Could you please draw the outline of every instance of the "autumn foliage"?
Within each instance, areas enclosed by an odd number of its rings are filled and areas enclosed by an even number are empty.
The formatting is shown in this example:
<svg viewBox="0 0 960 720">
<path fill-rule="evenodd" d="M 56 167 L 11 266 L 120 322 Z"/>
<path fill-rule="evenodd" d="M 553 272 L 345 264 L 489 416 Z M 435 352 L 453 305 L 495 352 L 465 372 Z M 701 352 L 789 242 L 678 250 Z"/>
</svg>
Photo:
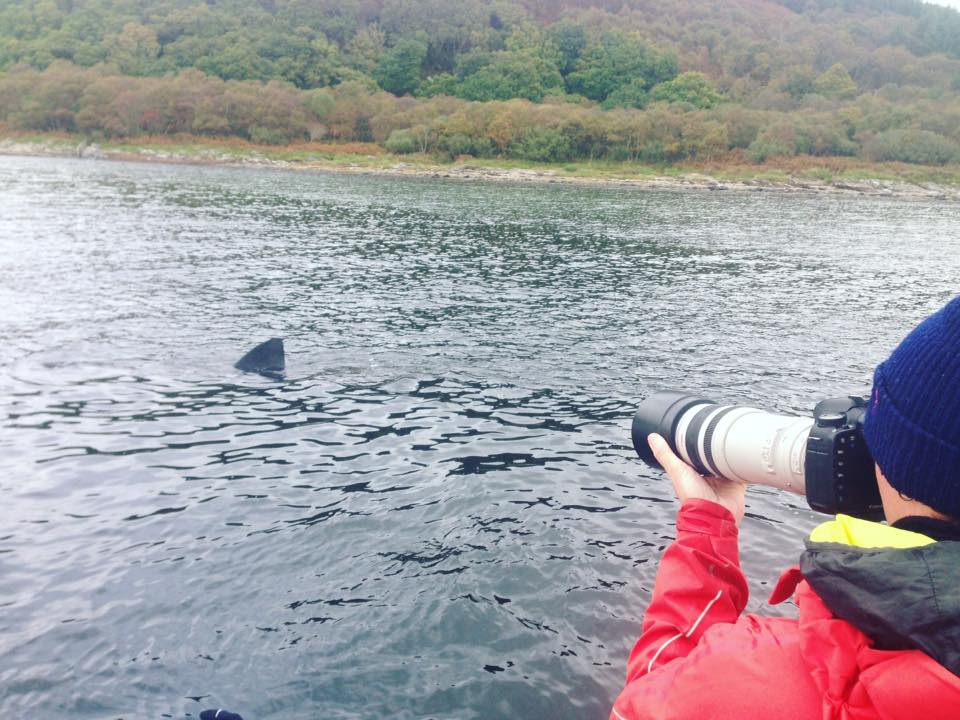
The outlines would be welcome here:
<svg viewBox="0 0 960 720">
<path fill-rule="evenodd" d="M 31 4 L 0 0 L 0 122 L 16 130 L 60 131 L 107 138 L 190 135 L 258 144 L 358 143 L 399 154 L 426 153 L 441 157 L 503 157 L 552 162 L 598 159 L 667 163 L 737 157 L 753 163 L 801 156 L 944 164 L 960 161 L 960 13 L 910 0 L 633 0 L 561 0 L 549 3 L 520 0 L 448 2 L 444 0 L 235 0 L 228 4 L 196 4 L 195 0 L 149 0 L 136 4 L 107 0 Z"/>
</svg>

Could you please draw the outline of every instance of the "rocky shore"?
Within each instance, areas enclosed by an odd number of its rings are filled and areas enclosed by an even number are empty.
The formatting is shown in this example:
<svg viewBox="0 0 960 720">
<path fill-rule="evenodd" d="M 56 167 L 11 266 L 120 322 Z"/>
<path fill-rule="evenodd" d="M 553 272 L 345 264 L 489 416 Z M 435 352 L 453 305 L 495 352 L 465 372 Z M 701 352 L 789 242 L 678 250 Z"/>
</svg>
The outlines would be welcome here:
<svg viewBox="0 0 960 720">
<path fill-rule="evenodd" d="M 366 164 L 315 159 L 291 161 L 268 157 L 256 151 L 233 154 L 213 148 L 203 148 L 189 154 L 145 147 L 133 150 L 117 150 L 83 142 L 75 146 L 65 142 L 29 141 L 8 138 L 0 140 L 0 155 L 74 157 L 89 160 L 111 160 L 252 167 L 398 176 L 413 176 L 463 180 L 626 186 L 668 190 L 689 189 L 718 191 L 799 192 L 840 194 L 932 200 L 960 201 L 960 187 L 931 183 L 919 183 L 882 179 L 835 180 L 825 181 L 807 178 L 787 177 L 777 179 L 759 178 L 734 181 L 722 180 L 701 173 L 689 173 L 676 176 L 629 175 L 617 176 L 586 176 L 562 173 L 549 167 L 539 169 L 496 168 L 467 162 L 448 165 L 423 165 L 399 161 L 388 164 Z"/>
</svg>

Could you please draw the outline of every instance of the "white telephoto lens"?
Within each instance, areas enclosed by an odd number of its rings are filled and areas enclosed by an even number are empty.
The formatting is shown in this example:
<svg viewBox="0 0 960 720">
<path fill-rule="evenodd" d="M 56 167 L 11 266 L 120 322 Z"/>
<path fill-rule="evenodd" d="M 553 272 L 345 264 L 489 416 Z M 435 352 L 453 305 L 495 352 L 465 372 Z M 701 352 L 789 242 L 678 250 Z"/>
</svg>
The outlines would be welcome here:
<svg viewBox="0 0 960 720">
<path fill-rule="evenodd" d="M 783 416 L 752 408 L 739 407 L 719 418 L 711 437 L 704 438 L 711 444 L 707 459 L 720 476 L 755 484 L 763 484 L 805 496 L 805 450 L 813 419 L 808 417 Z"/>
<path fill-rule="evenodd" d="M 761 484 L 803 495 L 805 491 L 804 469 L 806 444 L 813 422 L 812 418 L 779 415 L 755 408 L 740 406 L 726 406 L 704 403 L 688 408 L 677 423 L 673 441 L 680 456 L 700 472 L 753 484 Z"/>
</svg>

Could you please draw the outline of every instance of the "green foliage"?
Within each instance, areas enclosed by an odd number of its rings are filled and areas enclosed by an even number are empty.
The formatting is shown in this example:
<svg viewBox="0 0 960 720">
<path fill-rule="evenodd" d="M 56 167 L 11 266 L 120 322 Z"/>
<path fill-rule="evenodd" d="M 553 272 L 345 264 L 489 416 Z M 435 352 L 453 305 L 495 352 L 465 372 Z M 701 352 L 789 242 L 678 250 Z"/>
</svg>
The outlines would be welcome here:
<svg viewBox="0 0 960 720">
<path fill-rule="evenodd" d="M 782 85 L 782 90 L 787 93 L 796 100 L 815 92 L 815 84 L 816 76 L 812 70 L 808 68 L 799 68 L 791 71 Z"/>
<path fill-rule="evenodd" d="M 446 95 L 453 96 L 458 93 L 459 81 L 455 75 L 448 73 L 440 73 L 427 78 L 420 83 L 417 91 L 417 95 L 423 97 L 433 97 L 439 95 Z"/>
<path fill-rule="evenodd" d="M 391 132 L 387 140 L 385 141 L 384 146 L 388 151 L 398 154 L 408 154 L 417 152 L 418 146 L 416 139 L 413 134 L 409 129 L 398 129 Z"/>
<path fill-rule="evenodd" d="M 798 143 L 804 142 L 799 136 L 798 130 L 793 120 L 789 118 L 783 118 L 766 126 L 747 149 L 747 157 L 755 162 L 762 163 L 771 157 L 784 156 L 796 155 Z"/>
<path fill-rule="evenodd" d="M 848 135 L 848 130 L 842 122 L 824 118 L 805 126 L 800 129 L 795 147 L 797 154 L 805 154 L 819 156 L 855 156 L 860 148 Z"/>
<path fill-rule="evenodd" d="M 258 56 L 266 59 L 273 64 L 273 74 L 301 88 L 314 88 L 332 85 L 341 80 L 343 72 L 342 60 L 338 49 L 323 36 L 313 37 L 310 31 L 304 29 L 295 36 L 271 37 L 260 42 L 257 47 Z"/>
<path fill-rule="evenodd" d="M 332 93 L 328 90 L 319 88 L 304 92 L 301 97 L 303 105 L 318 119 L 322 119 L 334 109 L 335 104 L 335 100 Z"/>
<path fill-rule="evenodd" d="M 198 58 L 193 65 L 206 73 L 218 76 L 223 79 L 233 80 L 266 79 L 269 75 L 269 64 L 257 54 L 255 49 L 247 40 L 236 34 L 232 34 L 219 39 L 207 55 Z"/>
<path fill-rule="evenodd" d="M 474 137 L 461 133 L 454 133 L 441 136 L 437 145 L 439 150 L 451 159 L 462 156 L 485 157 L 491 157 L 495 155 L 493 144 L 488 138 Z"/>
<path fill-rule="evenodd" d="M 648 84 L 646 78 L 636 78 L 628 83 L 617 88 L 603 101 L 602 105 L 605 109 L 609 109 L 617 107 L 642 109 L 647 106 L 650 100 L 650 95 L 647 90 Z"/>
<path fill-rule="evenodd" d="M 290 139 L 286 134 L 279 130 L 274 128 L 267 128 L 255 125 L 249 129 L 249 136 L 252 141 L 256 143 L 263 144 L 279 145 L 287 143 Z"/>
<path fill-rule="evenodd" d="M 657 139 L 652 139 L 645 142 L 640 146 L 636 155 L 636 159 L 648 164 L 655 165 L 662 165 L 668 163 L 670 158 L 667 149 L 662 141 Z"/>
<path fill-rule="evenodd" d="M 404 95 L 415 91 L 419 78 L 458 72 L 461 81 L 479 69 L 461 61 L 475 51 L 497 66 L 459 95 L 503 98 L 508 92 L 490 92 L 489 83 L 498 76 L 515 77 L 509 58 L 489 59 L 500 51 L 533 53 L 542 63 L 539 83 L 516 82 L 518 97 L 550 96 L 555 80 L 550 65 L 566 79 L 566 91 L 618 107 L 643 107 L 643 92 L 678 73 L 677 55 L 689 66 L 709 69 L 710 79 L 736 102 L 760 102 L 769 109 L 773 95 L 762 90 L 772 83 L 798 101 L 815 94 L 836 102 L 852 98 L 861 91 L 891 85 L 921 87 L 940 92 L 957 86 L 960 64 L 960 13 L 910 0 L 779 0 L 763 3 L 741 0 L 720 3 L 640 0 L 623 11 L 604 11 L 605 5 L 564 0 L 545 4 L 519 0 L 449 2 L 445 0 L 319 0 L 288 2 L 269 0 L 233 0 L 199 3 L 195 0 L 69 0 L 28 3 L 21 0 L 0 0 L 0 71 L 21 61 L 41 69 L 61 58 L 86 67 L 107 61 L 131 76 L 161 76 L 193 67 L 226 79 L 286 80 L 303 89 L 335 85 L 345 80 L 377 76 L 381 88 Z M 450 85 L 423 94 L 457 94 Z M 827 71 L 817 75 L 805 65 L 814 61 Z M 427 48 L 421 60 L 419 49 L 403 43 L 419 43 Z M 791 10 L 777 10 L 777 1 Z"/>
<path fill-rule="evenodd" d="M 375 79 L 383 89 L 396 95 L 413 94 L 421 83 L 421 69 L 427 54 L 427 46 L 423 43 L 416 40 L 405 39 L 400 41 L 392 48 L 380 57 L 374 75 Z"/>
<path fill-rule="evenodd" d="M 928 165 L 940 165 L 960 161 L 960 146 L 955 142 L 939 134 L 924 130 L 904 129 L 896 129 L 881 133 L 868 142 L 865 147 L 865 154 L 871 159 L 878 161 L 895 161 Z"/>
<path fill-rule="evenodd" d="M 567 91 L 601 102 L 605 100 L 618 90 L 629 84 L 639 85 L 644 92 L 656 84 L 673 79 L 677 74 L 677 61 L 672 55 L 660 53 L 648 47 L 638 39 L 620 31 L 611 31 L 603 34 L 598 40 L 587 47 L 576 63 L 574 71 L 566 77 Z"/>
<path fill-rule="evenodd" d="M 490 55 L 488 63 L 480 66 L 473 72 L 465 76 L 459 85 L 453 88 L 454 94 L 465 99 L 481 101 L 502 100 L 513 98 L 523 98 L 534 101 L 540 101 L 547 95 L 562 92 L 563 80 L 555 65 L 529 51 L 502 51 Z"/>
<path fill-rule="evenodd" d="M 545 162 L 565 162 L 571 158 L 571 149 L 569 140 L 563 133 L 556 129 L 545 127 L 529 127 L 521 133 L 517 140 L 510 145 L 508 152 L 510 156 L 522 159 Z"/>
<path fill-rule="evenodd" d="M 836 99 L 848 99 L 857 95 L 857 85 L 843 64 L 837 62 L 814 80 L 814 88 L 816 92 L 826 97 Z"/>
<path fill-rule="evenodd" d="M 552 42 L 559 54 L 558 70 L 565 76 L 573 71 L 580 56 L 587 45 L 588 39 L 586 28 L 569 20 L 565 19 L 550 26 L 547 30 L 547 36 Z"/>
<path fill-rule="evenodd" d="M 759 163 L 764 163 L 767 159 L 771 157 L 792 155 L 793 148 L 784 141 L 771 138 L 758 138 L 752 142 L 747 151 L 747 157 L 753 161 Z"/>
<path fill-rule="evenodd" d="M 360 72 L 371 76 L 375 73 L 379 59 L 385 51 L 385 37 L 378 25 L 374 24 L 361 28 L 345 47 L 345 61 L 348 66 Z"/>
<path fill-rule="evenodd" d="M 672 80 L 661 83 L 653 88 L 652 97 L 656 100 L 674 103 L 685 103 L 701 109 L 710 108 L 720 103 L 723 97 L 710 80 L 701 72 L 684 72 Z"/>
<path fill-rule="evenodd" d="M 397 152 L 435 153 L 442 157 L 507 155 L 527 159 L 618 159 L 661 163 L 745 155 L 759 163 L 777 155 L 851 156 L 923 163 L 953 162 L 960 133 L 960 14 L 909 0 L 732 0 L 637 0 L 625 6 L 580 1 L 478 0 L 319 0 L 280 2 L 273 0 L 80 0 L 0 0 L 0 120 L 15 128 L 93 133 L 109 137 L 184 133 L 245 138 L 272 144 L 304 139 L 374 141 Z"/>
<path fill-rule="evenodd" d="M 491 53 L 487 50 L 475 48 L 459 56 L 456 63 L 456 76 L 460 81 L 476 73 L 491 63 L 492 59 Z"/>
<path fill-rule="evenodd" d="M 122 72 L 132 75 L 145 75 L 150 73 L 160 51 L 160 45 L 154 30 L 138 23 L 128 22 L 123 27 L 122 31 L 116 34 L 107 36 L 104 43 L 111 60 Z"/>
</svg>

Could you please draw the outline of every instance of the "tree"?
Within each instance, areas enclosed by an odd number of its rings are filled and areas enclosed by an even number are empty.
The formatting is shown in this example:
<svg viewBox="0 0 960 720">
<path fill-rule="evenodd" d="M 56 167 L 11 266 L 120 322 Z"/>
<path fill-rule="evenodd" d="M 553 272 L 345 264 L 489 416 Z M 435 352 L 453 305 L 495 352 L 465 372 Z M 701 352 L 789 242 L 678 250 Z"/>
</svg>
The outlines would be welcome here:
<svg viewBox="0 0 960 720">
<path fill-rule="evenodd" d="M 762 163 L 771 157 L 780 156 L 791 156 L 796 154 L 797 138 L 797 129 L 792 120 L 784 119 L 770 125 L 761 131 L 757 138 L 752 142 L 747 151 L 748 157 L 755 162 Z"/>
<path fill-rule="evenodd" d="M 834 99 L 848 99 L 856 96 L 858 88 L 856 84 L 843 64 L 837 63 L 817 77 L 814 83 L 815 90 L 823 96 Z"/>
<path fill-rule="evenodd" d="M 960 14 L 909 0 L 790 0 L 730 2 L 539 0 L 241 0 L 0 0 L 0 121 L 14 128 L 94 133 L 110 136 L 176 133 L 233 136 L 280 143 L 305 137 L 372 142 L 449 156 L 506 154 L 528 158 L 605 158 L 665 163 L 687 158 L 719 157 L 732 150 L 760 160 L 772 155 L 848 156 L 922 163 L 955 162 L 960 133 Z"/>
<path fill-rule="evenodd" d="M 223 79 L 245 80 L 250 79 L 267 79 L 271 69 L 267 60 L 261 57 L 247 39 L 238 33 L 231 33 L 226 36 L 218 39 L 205 55 L 196 61 L 196 67 L 206 73 L 215 75 Z"/>
<path fill-rule="evenodd" d="M 331 138 L 344 140 L 373 141 L 372 119 L 390 110 L 398 100 L 385 92 L 374 92 L 365 84 L 354 81 L 345 81 L 331 90 L 335 100 L 333 108 L 325 115 L 324 120 Z"/>
<path fill-rule="evenodd" d="M 413 133 L 411 129 L 398 129 L 392 131 L 384 144 L 385 149 L 392 153 L 399 154 L 408 154 L 417 152 L 419 148 Z"/>
<path fill-rule="evenodd" d="M 636 78 L 630 82 L 617 88 L 603 101 L 602 105 L 606 110 L 615 107 L 634 108 L 641 109 L 647 106 L 650 100 L 650 95 L 647 90 L 649 82 L 645 78 Z"/>
<path fill-rule="evenodd" d="M 300 88 L 314 88 L 332 85 L 341 78 L 342 61 L 337 47 L 322 35 L 316 36 L 309 28 L 301 27 L 296 33 L 289 35 L 265 35 L 257 45 L 256 50 L 259 56 L 269 61 L 272 66 L 271 75 L 290 82 Z"/>
<path fill-rule="evenodd" d="M 604 34 L 587 48 L 576 63 L 575 70 L 566 77 L 566 84 L 568 91 L 602 102 L 623 85 L 640 82 L 645 91 L 654 85 L 674 78 L 678 72 L 676 58 L 652 50 L 636 38 L 619 31 L 612 31 Z"/>
<path fill-rule="evenodd" d="M 701 109 L 713 107 L 722 101 L 723 97 L 708 78 L 701 72 L 686 72 L 678 75 L 675 79 L 659 84 L 653 88 L 652 95 L 654 99 L 674 103 L 686 103 Z"/>
<path fill-rule="evenodd" d="M 709 159 L 719 156 L 730 148 L 729 133 L 725 125 L 710 118 L 709 114 L 698 112 L 689 112 L 680 117 L 680 144 L 682 153 L 686 157 L 698 159 Z"/>
<path fill-rule="evenodd" d="M 563 80 L 555 65 L 529 51 L 504 51 L 492 54 L 489 64 L 482 66 L 475 72 L 465 77 L 458 87 L 454 88 L 455 94 L 466 99 L 482 101 L 503 100 L 514 98 L 523 98 L 534 101 L 541 101 L 547 94 L 563 92 Z"/>
<path fill-rule="evenodd" d="M 587 33 L 584 27 L 569 20 L 562 20 L 547 28 L 547 35 L 557 49 L 560 55 L 558 66 L 560 73 L 565 76 L 574 70 L 576 63 L 588 42 Z"/>
<path fill-rule="evenodd" d="M 894 161 L 930 165 L 941 165 L 960 160 L 960 145 L 938 134 L 924 130 L 902 129 L 888 130 L 876 136 L 865 147 L 865 153 L 869 158 L 879 161 Z"/>
<path fill-rule="evenodd" d="M 541 162 L 564 162 L 570 159 L 571 153 L 570 143 L 567 137 L 558 129 L 543 127 L 530 127 L 525 129 L 515 141 L 509 146 L 509 154 L 514 157 Z"/>
<path fill-rule="evenodd" d="M 488 32 L 491 15 L 488 4 L 474 0 L 459 0 L 455 3 L 448 0 L 384 0 L 379 15 L 380 25 L 389 40 L 398 41 L 402 38 L 410 38 L 421 34 L 428 47 L 422 68 L 428 73 L 447 72 L 453 69 L 457 56 L 470 49 L 475 43 L 476 38 Z"/>
<path fill-rule="evenodd" d="M 92 79 L 89 74 L 64 61 L 55 61 L 42 74 L 23 66 L 19 71 L 14 70 L 7 74 L 6 92 L 0 90 L 0 117 L 5 117 L 16 126 L 32 129 L 72 131 L 76 129 L 75 116 L 79 108 L 79 101 Z"/>
<path fill-rule="evenodd" d="M 459 85 L 459 81 L 457 77 L 449 73 L 441 73 L 427 78 L 422 81 L 417 91 L 417 95 L 423 97 L 433 97 L 439 95 L 456 95 Z"/>
<path fill-rule="evenodd" d="M 313 89 L 302 94 L 302 103 L 316 118 L 322 120 L 329 113 L 333 110 L 335 103 L 334 97 L 330 91 L 326 89 Z"/>
<path fill-rule="evenodd" d="M 396 45 L 381 56 L 378 62 L 374 76 L 381 88 L 396 95 L 413 94 L 421 83 L 421 69 L 427 53 L 427 46 L 419 40 L 400 40 Z"/>
<path fill-rule="evenodd" d="M 385 36 L 376 23 L 365 27 L 358 31 L 346 46 L 345 51 L 346 62 L 353 68 L 367 75 L 373 75 L 376 71 L 378 62 L 385 50 Z"/>
<path fill-rule="evenodd" d="M 109 52 L 109 58 L 124 74 L 139 75 L 145 75 L 150 73 L 153 69 L 152 65 L 159 55 L 160 47 L 154 30 L 138 23 L 128 22 L 123 27 L 121 32 L 106 39 L 105 44 Z"/>
<path fill-rule="evenodd" d="M 550 36 L 541 27 L 527 21 L 516 24 L 506 38 L 504 49 L 511 52 L 532 55 L 545 61 L 556 69 L 562 61 L 562 55 Z"/>
<path fill-rule="evenodd" d="M 788 76 L 782 85 L 782 90 L 787 93 L 795 100 L 801 99 L 805 96 L 816 91 L 815 84 L 816 76 L 812 68 L 799 68 L 790 72 Z"/>
</svg>

